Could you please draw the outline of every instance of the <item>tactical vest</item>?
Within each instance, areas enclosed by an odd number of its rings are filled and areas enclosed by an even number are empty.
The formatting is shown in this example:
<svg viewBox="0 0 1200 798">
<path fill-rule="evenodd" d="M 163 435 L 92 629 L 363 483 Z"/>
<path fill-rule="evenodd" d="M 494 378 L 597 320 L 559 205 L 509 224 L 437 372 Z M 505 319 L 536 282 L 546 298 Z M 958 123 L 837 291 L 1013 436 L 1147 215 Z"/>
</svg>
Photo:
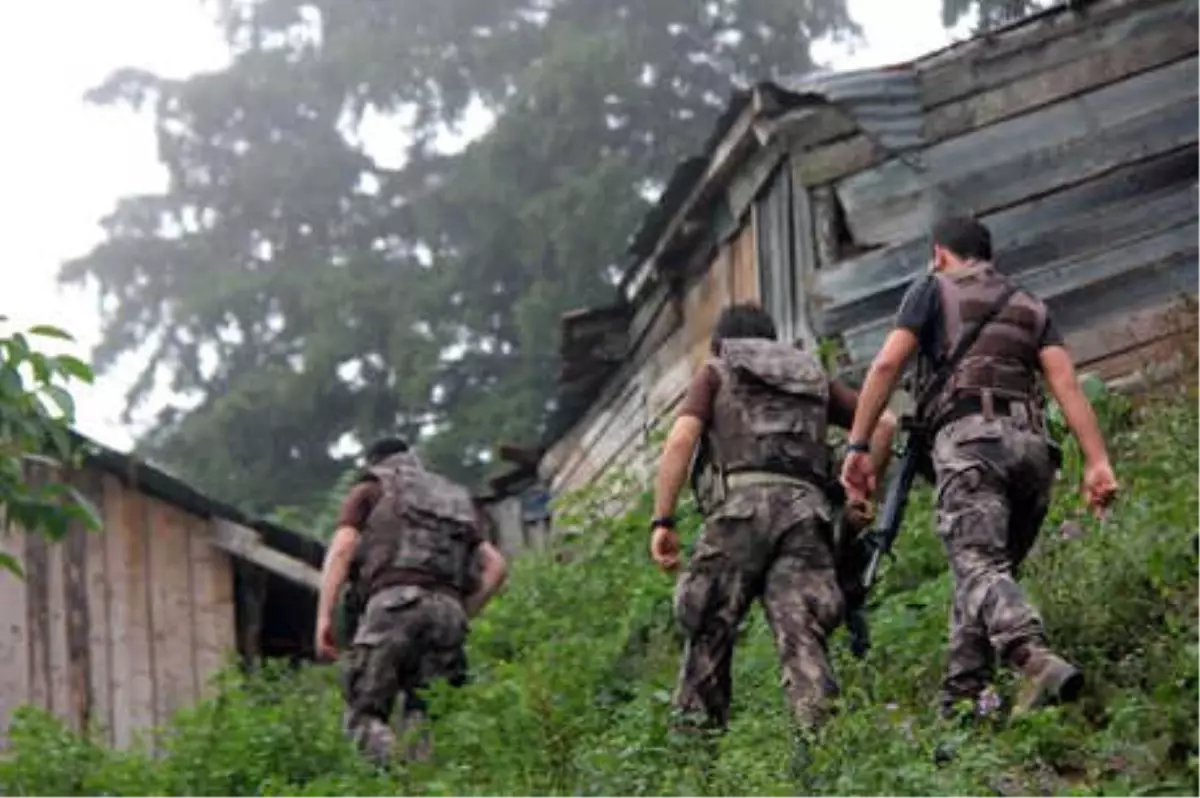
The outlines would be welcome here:
<svg viewBox="0 0 1200 798">
<path fill-rule="evenodd" d="M 924 416 L 934 425 L 966 397 L 997 399 L 1024 403 L 1040 410 L 1041 396 L 1039 377 L 1039 344 L 1047 322 L 1047 312 L 1043 302 L 1030 294 L 1019 291 L 1011 297 L 1006 305 L 981 332 L 978 339 L 963 357 L 939 394 L 931 399 Z M 1008 279 L 989 264 L 951 273 L 936 274 L 936 283 L 940 298 L 942 321 L 939 360 L 947 358 L 965 332 L 978 323 L 1009 285 Z M 932 364 L 927 363 L 923 371 L 927 377 L 932 371 Z"/>
<path fill-rule="evenodd" d="M 381 496 L 366 521 L 356 557 L 359 561 L 356 581 L 367 595 L 394 584 L 414 584 L 443 590 L 464 598 L 476 589 L 476 576 L 472 568 L 475 543 L 478 539 L 476 509 L 468 489 L 425 469 L 411 453 L 402 453 L 389 458 L 367 471 L 379 481 Z"/>
<path fill-rule="evenodd" d="M 719 356 L 709 361 L 719 375 L 719 386 L 714 397 L 711 420 L 705 432 L 704 448 L 716 469 L 723 474 L 751 471 L 767 472 L 792 476 L 822 484 L 828 477 L 829 452 L 826 443 L 829 391 L 829 380 L 819 362 L 811 355 L 788 344 L 762 339 L 730 339 L 722 342 Z"/>
</svg>

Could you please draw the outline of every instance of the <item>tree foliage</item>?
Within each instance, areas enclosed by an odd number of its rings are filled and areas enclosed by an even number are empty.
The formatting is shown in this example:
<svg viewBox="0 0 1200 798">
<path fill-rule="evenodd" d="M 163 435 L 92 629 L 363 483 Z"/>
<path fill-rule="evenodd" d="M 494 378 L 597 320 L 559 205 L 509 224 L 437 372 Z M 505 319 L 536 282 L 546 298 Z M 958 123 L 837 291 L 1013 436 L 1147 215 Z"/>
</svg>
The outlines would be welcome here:
<svg viewBox="0 0 1200 798">
<path fill-rule="evenodd" d="M 64 538 L 72 521 L 80 521 L 94 529 L 99 525 L 94 507 L 61 477 L 63 470 L 76 466 L 84 450 L 70 432 L 75 418 L 75 404 L 68 387 L 71 379 L 91 384 L 93 374 L 87 365 L 69 354 L 49 355 L 37 346 L 37 339 L 72 340 L 66 332 L 49 325 L 37 325 L 25 331 L 12 331 L 0 337 L 0 505 L 8 523 L 19 527 L 26 534 L 42 534 L 55 541 Z M 21 563 L 9 553 L 0 552 L 0 567 L 21 576 Z M 0 324 L 8 319 L 0 315 Z"/>
<path fill-rule="evenodd" d="M 974 13 L 976 17 L 972 27 L 974 32 L 983 33 L 1020 20 L 1029 15 L 1042 10 L 1054 4 L 1051 0 L 943 0 L 942 21 L 944 26 L 948 28 L 956 26 L 965 18 Z"/>
<path fill-rule="evenodd" d="M 149 453 L 221 495 L 265 508 L 295 504 L 332 484 L 346 463 L 329 450 L 349 432 L 361 439 L 396 430 L 420 442 L 428 460 L 462 479 L 478 478 L 497 439 L 536 440 L 553 397 L 559 314 L 574 306 L 611 301 L 624 242 L 647 207 L 646 196 L 681 156 L 698 148 L 734 83 L 809 70 L 811 41 L 854 31 L 841 3 L 797 4 L 780 0 L 739 0 L 700 6 L 682 0 L 597 3 L 585 0 L 477 2 L 231 0 L 221 5 L 233 59 L 225 70 L 177 81 L 126 68 L 92 92 L 93 101 L 151 108 L 170 182 L 164 194 L 125 198 L 105 220 L 106 241 L 62 271 L 65 281 L 95 280 L 110 303 L 96 365 L 103 371 L 136 346 L 147 347 L 149 362 L 128 397 L 134 407 L 163 371 L 186 400 L 161 411 L 144 445 Z M 354 138 L 366 113 L 407 120 L 403 158 L 374 159 Z M 456 154 L 438 150 L 438 134 L 462 121 L 473 102 L 494 120 L 487 133 Z"/>
<path fill-rule="evenodd" d="M 221 0 L 217 5 L 232 55 L 228 68 L 176 81 L 135 69 L 119 69 L 89 95 L 94 102 L 148 109 L 155 118 L 159 155 L 170 176 L 165 192 L 124 198 L 104 220 L 105 241 L 62 269 L 63 281 L 98 283 L 107 309 L 96 365 L 102 373 L 130 351 L 145 351 L 147 364 L 127 396 L 133 411 L 162 376 L 180 398 L 159 410 L 141 448 L 199 486 L 254 510 L 310 504 L 348 465 L 338 444 L 397 432 L 415 441 L 434 467 L 469 482 L 484 475 L 495 442 L 538 440 L 554 402 L 559 316 L 573 307 L 611 302 L 627 239 L 677 161 L 697 151 L 734 86 L 810 71 L 812 42 L 858 34 L 842 2 L 635 0 L 441 0 Z M 479 117 L 491 126 L 458 152 L 445 150 L 443 134 Z M 398 141 L 366 149 L 360 135 L 383 118 Z"/>
</svg>

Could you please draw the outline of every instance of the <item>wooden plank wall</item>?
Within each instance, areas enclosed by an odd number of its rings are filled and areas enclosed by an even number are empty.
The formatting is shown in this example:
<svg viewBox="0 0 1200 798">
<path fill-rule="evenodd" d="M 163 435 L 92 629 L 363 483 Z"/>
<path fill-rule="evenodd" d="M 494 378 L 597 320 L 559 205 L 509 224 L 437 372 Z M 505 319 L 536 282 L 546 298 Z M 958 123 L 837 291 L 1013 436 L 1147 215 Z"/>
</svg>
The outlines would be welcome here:
<svg viewBox="0 0 1200 798">
<path fill-rule="evenodd" d="M 668 300 L 660 304 L 652 317 L 642 322 L 646 330 L 637 349 L 590 412 L 573 430 L 548 450 L 539 467 L 554 496 L 586 486 L 602 472 L 628 465 L 644 471 L 648 461 L 641 456 L 650 430 L 663 421 L 682 399 L 695 369 L 707 356 L 712 329 L 720 310 L 730 302 L 757 299 L 758 291 L 755 267 L 753 224 L 747 224 L 715 253 L 711 267 L 686 289 L 678 305 Z"/>
<path fill-rule="evenodd" d="M 977 41 L 918 65 L 924 93 L 927 148 L 917 155 L 924 172 L 898 158 L 872 165 L 812 190 L 834 190 L 857 243 L 875 246 L 875 250 L 820 271 L 814 293 L 819 334 L 841 334 L 855 362 L 866 362 L 878 349 L 905 288 L 926 267 L 928 224 L 935 209 L 956 207 L 976 213 L 991 227 L 999 266 L 1048 301 L 1070 340 L 1081 347 L 1083 365 L 1103 365 L 1109 354 L 1089 341 L 1093 333 L 1112 343 L 1114 356 L 1154 343 L 1151 325 L 1135 325 L 1119 345 L 1109 329 L 1127 315 L 1160 312 L 1172 299 L 1197 292 L 1197 0 L 1163 0 L 1139 3 L 1111 0 L 1090 5 L 1088 15 L 1061 15 L 990 41 Z"/>
<path fill-rule="evenodd" d="M 235 646 L 232 564 L 228 555 L 208 543 L 208 521 L 138 492 L 110 474 L 87 468 L 72 475 L 71 483 L 103 513 L 103 532 L 93 533 L 75 525 L 63 541 L 51 544 L 10 524 L 3 535 L 3 549 L 25 562 L 25 581 L 0 573 L 0 605 L 5 633 L 0 639 L 0 739 L 4 739 L 14 710 L 25 703 L 51 711 L 75 729 L 97 728 L 108 743 L 124 748 L 168 719 L 172 713 L 207 694 L 209 681 Z M 44 477 L 30 472 L 30 480 Z"/>
</svg>

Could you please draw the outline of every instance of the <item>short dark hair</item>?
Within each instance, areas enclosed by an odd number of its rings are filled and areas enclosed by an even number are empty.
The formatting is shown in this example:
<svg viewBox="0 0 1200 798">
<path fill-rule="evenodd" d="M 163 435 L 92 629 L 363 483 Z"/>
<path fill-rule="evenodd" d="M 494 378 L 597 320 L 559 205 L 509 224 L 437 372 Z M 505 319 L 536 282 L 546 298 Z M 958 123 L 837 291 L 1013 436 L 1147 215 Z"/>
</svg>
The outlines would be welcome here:
<svg viewBox="0 0 1200 798">
<path fill-rule="evenodd" d="M 939 220 L 934 226 L 932 232 L 933 244 L 944 248 L 960 258 L 977 260 L 990 261 L 993 256 L 991 235 L 987 227 L 974 218 L 963 216 L 952 216 Z"/>
<path fill-rule="evenodd" d="M 409 451 L 409 445 L 404 439 L 397 437 L 388 437 L 376 441 L 366 450 L 365 459 L 368 466 L 374 466 L 391 456 Z"/>
<path fill-rule="evenodd" d="M 715 325 L 710 347 L 714 354 L 718 353 L 721 340 L 753 338 L 777 340 L 777 330 L 774 322 L 770 315 L 758 305 L 753 303 L 740 303 L 726 307 L 721 313 Z"/>
</svg>

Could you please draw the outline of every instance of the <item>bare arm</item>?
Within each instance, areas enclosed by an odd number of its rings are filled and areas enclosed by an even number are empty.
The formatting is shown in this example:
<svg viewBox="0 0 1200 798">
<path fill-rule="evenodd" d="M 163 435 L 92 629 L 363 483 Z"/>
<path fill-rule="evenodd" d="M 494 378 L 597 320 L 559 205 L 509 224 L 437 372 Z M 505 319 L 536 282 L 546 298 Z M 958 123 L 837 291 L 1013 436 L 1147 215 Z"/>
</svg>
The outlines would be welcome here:
<svg viewBox="0 0 1200 798">
<path fill-rule="evenodd" d="M 480 585 L 478 589 L 464 601 L 463 607 L 469 618 L 475 617 L 495 594 L 506 580 L 508 572 L 507 561 L 496 547 L 488 541 L 482 541 L 477 550 L 477 555 L 482 559 Z"/>
<path fill-rule="evenodd" d="M 658 467 L 655 487 L 654 516 L 658 518 L 671 515 L 675 508 L 686 477 L 693 453 L 703 428 L 702 422 L 698 418 L 688 415 L 681 415 L 675 421 L 667 437 Z"/>
<path fill-rule="evenodd" d="M 875 444 L 876 428 L 905 365 L 918 347 L 918 339 L 909 329 L 896 328 L 890 334 L 870 367 L 859 396 L 858 404 L 850 434 L 850 442 L 865 442 L 870 440 Z"/>
<path fill-rule="evenodd" d="M 358 530 L 351 526 L 342 526 L 337 529 L 328 548 L 323 566 L 318 604 L 318 621 L 332 619 L 333 608 L 340 590 L 347 578 L 350 562 L 358 542 L 359 534 Z"/>
<path fill-rule="evenodd" d="M 1080 386 L 1069 353 L 1062 346 L 1050 346 L 1042 349 L 1039 358 L 1050 392 L 1061 407 L 1067 423 L 1077 439 L 1086 461 L 1090 463 L 1102 463 L 1107 461 L 1108 457 L 1102 434 L 1092 407 Z"/>
<path fill-rule="evenodd" d="M 886 472 L 892 456 L 892 445 L 897 424 L 897 419 L 891 411 L 885 409 L 876 424 L 870 443 L 870 455 L 877 472 L 881 474 Z"/>
<path fill-rule="evenodd" d="M 829 415 L 831 424 L 849 431 L 852 425 L 858 408 L 859 396 L 855 390 L 841 381 L 835 380 L 831 383 Z M 885 408 L 876 425 L 870 441 L 870 455 L 876 469 L 880 473 L 886 471 L 892 455 L 892 443 L 897 423 L 895 416 Z"/>
</svg>

